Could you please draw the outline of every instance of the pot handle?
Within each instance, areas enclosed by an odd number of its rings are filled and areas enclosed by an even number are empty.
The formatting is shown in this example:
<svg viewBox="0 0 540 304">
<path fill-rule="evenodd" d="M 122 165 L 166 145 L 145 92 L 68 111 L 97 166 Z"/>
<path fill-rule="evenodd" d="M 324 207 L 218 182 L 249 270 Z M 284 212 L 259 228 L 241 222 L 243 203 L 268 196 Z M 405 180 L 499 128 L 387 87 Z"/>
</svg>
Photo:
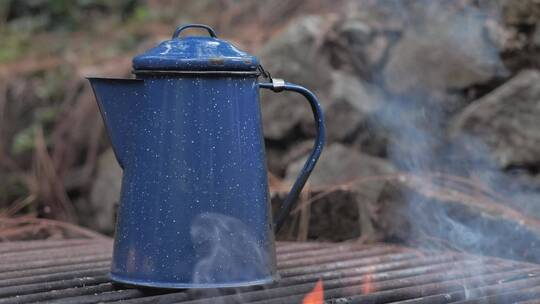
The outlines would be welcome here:
<svg viewBox="0 0 540 304">
<path fill-rule="evenodd" d="M 288 91 L 299 93 L 305 97 L 310 104 L 316 124 L 317 134 L 315 140 L 314 146 L 299 175 L 293 185 L 292 188 L 274 218 L 274 227 L 275 233 L 279 231 L 297 200 L 305 184 L 316 164 L 323 149 L 325 141 L 325 134 L 324 119 L 322 110 L 318 100 L 312 92 L 301 86 L 286 82 L 282 79 L 270 78 L 271 82 L 267 83 L 259 83 L 259 87 L 262 88 L 269 89 L 275 92 Z"/>
<path fill-rule="evenodd" d="M 187 25 L 178 26 L 172 36 L 172 40 L 173 39 L 177 38 L 182 31 L 189 28 L 199 28 L 206 29 L 211 37 L 216 38 L 217 38 L 216 32 L 209 26 L 208 25 L 200 24 L 185 24 Z"/>
</svg>

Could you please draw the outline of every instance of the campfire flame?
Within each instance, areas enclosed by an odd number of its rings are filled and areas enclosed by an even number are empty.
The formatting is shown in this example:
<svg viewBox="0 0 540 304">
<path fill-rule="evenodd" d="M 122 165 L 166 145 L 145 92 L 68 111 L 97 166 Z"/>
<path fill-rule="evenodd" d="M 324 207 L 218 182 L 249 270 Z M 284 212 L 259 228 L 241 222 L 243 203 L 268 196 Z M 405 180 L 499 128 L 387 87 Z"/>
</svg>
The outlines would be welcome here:
<svg viewBox="0 0 540 304">
<path fill-rule="evenodd" d="M 324 302 L 324 291 L 322 279 L 319 279 L 316 284 L 312 291 L 309 292 L 304 298 L 302 303 L 305 304 L 323 304 Z"/>
<path fill-rule="evenodd" d="M 361 290 L 362 294 L 368 294 L 373 292 L 374 291 L 373 280 L 372 272 L 370 271 L 362 277 L 362 281 Z"/>
</svg>

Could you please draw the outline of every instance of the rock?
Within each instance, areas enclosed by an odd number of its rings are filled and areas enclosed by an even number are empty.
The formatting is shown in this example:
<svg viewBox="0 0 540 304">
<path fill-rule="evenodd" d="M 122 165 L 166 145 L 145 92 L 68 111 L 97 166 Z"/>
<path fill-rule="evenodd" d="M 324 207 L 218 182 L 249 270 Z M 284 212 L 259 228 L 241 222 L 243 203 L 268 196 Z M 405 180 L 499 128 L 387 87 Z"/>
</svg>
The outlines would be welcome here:
<svg viewBox="0 0 540 304">
<path fill-rule="evenodd" d="M 492 170 L 475 168 L 474 175 L 477 180 L 481 181 L 491 189 L 493 189 L 500 195 L 507 198 L 505 205 L 521 213 L 533 218 L 540 220 L 540 204 L 537 203 L 540 201 L 540 175 L 532 173 L 531 168 L 521 167 L 513 167 L 502 172 L 497 168 L 493 168 Z"/>
<path fill-rule="evenodd" d="M 327 20 L 321 16 L 308 16 L 300 19 L 292 24 L 265 45 L 259 54 L 263 65 L 274 77 L 285 79 L 290 82 L 299 84 L 313 91 L 323 103 L 327 100 L 321 92 L 327 92 L 331 83 L 328 63 L 317 56 L 318 44 Z M 299 126 L 302 121 L 309 122 L 312 118 L 310 107 L 301 95 L 294 93 L 275 93 L 263 90 L 262 117 L 265 137 L 274 140 L 282 140 L 291 135 L 295 127 Z"/>
<path fill-rule="evenodd" d="M 475 181 L 466 178 L 441 174 L 432 174 L 427 176 L 413 175 L 404 175 L 400 178 L 386 184 L 380 196 L 376 212 L 372 214 L 373 225 L 378 234 L 389 240 L 410 243 L 417 247 L 445 248 L 485 255 L 536 262 L 540 261 L 540 256 L 537 249 L 540 249 L 540 222 L 529 214 L 520 212 L 510 207 L 504 197 L 498 196 L 489 191 L 480 191 Z"/>
<path fill-rule="evenodd" d="M 334 241 L 341 241 L 358 238 L 366 235 L 372 231 L 365 231 L 361 223 L 363 207 L 365 207 L 355 191 L 339 190 L 325 196 L 311 205 L 310 214 L 310 221 L 308 237 L 310 239 Z"/>
<path fill-rule="evenodd" d="M 101 232 L 110 234 L 114 231 L 116 207 L 119 201 L 122 178 L 123 173 L 117 162 L 112 149 L 109 149 L 100 156 L 97 165 L 97 173 L 90 194 L 90 212 L 94 215 L 91 224 L 93 228 Z"/>
<path fill-rule="evenodd" d="M 314 139 L 307 140 L 299 140 L 293 143 L 287 148 L 280 147 L 276 147 L 270 143 L 266 147 L 266 154 L 268 170 L 273 174 L 279 176 L 284 176 L 288 165 L 293 162 L 303 157 L 309 153 L 312 149 L 314 144 Z"/>
<path fill-rule="evenodd" d="M 453 140 L 464 146 L 468 153 L 474 156 L 478 153 L 478 148 L 479 143 L 488 147 L 500 167 L 517 166 L 528 164 L 532 165 L 540 163 L 540 125 L 537 120 L 540 115 L 540 72 L 535 70 L 527 70 L 522 72 L 484 97 L 474 102 L 453 119 L 450 128 L 450 135 Z"/>
<path fill-rule="evenodd" d="M 540 47 L 540 26 L 537 26 L 533 34 L 532 41 L 532 43 L 533 47 L 537 48 Z"/>
<path fill-rule="evenodd" d="M 377 77 L 387 57 L 391 46 L 404 26 L 402 16 L 396 15 L 397 9 L 388 9 L 388 3 L 382 4 L 372 1 L 360 1 L 350 1 L 345 13 L 336 21 L 329 32 L 325 35 L 324 48 L 325 53 L 334 69 L 353 73 L 363 80 L 372 80 Z"/>
<path fill-rule="evenodd" d="M 266 143 L 266 152 L 265 150 L 266 156 L 267 170 L 274 175 L 278 176 L 282 176 L 286 169 L 286 167 L 283 161 L 283 155 L 285 152 L 283 148 L 279 147 L 274 147 L 273 145 Z"/>
<path fill-rule="evenodd" d="M 320 189 L 342 184 L 353 181 L 360 178 L 370 178 L 382 175 L 392 174 L 396 171 L 393 166 L 385 160 L 360 153 L 354 149 L 338 143 L 333 143 L 325 148 L 309 180 L 310 187 L 316 189 Z M 378 197 L 382 184 L 377 182 L 366 182 L 361 189 L 362 195 L 365 200 L 374 200 Z M 305 157 L 289 165 L 286 175 L 286 180 L 292 183 L 305 162 Z"/>
<path fill-rule="evenodd" d="M 382 36 L 374 35 L 373 30 L 369 25 L 360 20 L 348 17 L 338 30 L 342 36 L 346 37 L 347 46 L 351 48 L 351 53 L 358 57 L 362 57 L 367 67 L 373 67 L 378 65 L 382 60 L 388 41 Z"/>
<path fill-rule="evenodd" d="M 307 190 L 311 198 L 319 197 L 310 204 L 308 209 L 303 208 L 301 212 L 292 214 L 278 237 L 282 239 L 297 239 L 293 236 L 303 230 L 309 239 L 340 241 L 360 237 L 367 239 L 374 239 L 374 229 L 370 218 L 371 210 L 376 203 L 386 181 L 381 176 L 395 173 L 393 166 L 382 159 L 362 154 L 356 150 L 338 143 L 334 143 L 326 147 L 308 182 Z M 286 181 L 292 184 L 304 162 L 305 157 L 290 164 L 286 176 Z M 282 191 L 273 195 L 273 201 L 275 206 L 285 198 L 286 191 Z M 307 217 L 308 226 L 301 229 L 296 227 L 295 223 L 302 223 L 302 217 Z M 301 199 L 298 204 L 303 204 Z"/>
<path fill-rule="evenodd" d="M 512 25 L 532 25 L 537 24 L 540 20 L 540 1 L 534 0 L 502 0 L 500 6 L 502 10 L 502 16 L 505 24 Z"/>
<path fill-rule="evenodd" d="M 309 208 L 303 208 L 300 212 L 292 214 L 277 235 L 277 239 L 282 240 L 296 240 L 303 239 L 333 241 L 342 241 L 365 236 L 373 231 L 361 224 L 361 220 L 363 213 L 362 205 L 354 191 L 344 190 L 337 190 L 326 194 L 311 204 Z M 285 197 L 286 193 L 282 193 L 279 197 L 274 197 L 273 201 L 276 210 Z M 310 192 L 311 197 L 321 194 L 320 190 L 319 192 Z M 372 224 L 368 220 L 367 224 Z"/>
<path fill-rule="evenodd" d="M 304 159 L 307 154 L 310 153 L 313 148 L 314 144 L 314 139 L 307 140 L 299 141 L 293 144 L 282 156 L 282 160 L 285 167 L 284 173 L 286 172 L 287 168 L 290 164 L 299 160 Z"/>
<path fill-rule="evenodd" d="M 348 1 L 345 11 L 345 20 L 359 20 L 375 31 L 378 32 L 399 32 L 405 27 L 408 20 L 408 16 L 404 12 L 409 9 L 407 8 L 416 2 L 412 1 L 387 1 L 383 2 L 376 0 L 365 0 L 361 1 Z"/>
<path fill-rule="evenodd" d="M 402 12 L 406 9 L 400 5 L 396 7 L 387 3 L 372 1 L 374 3 L 369 4 L 356 2 L 357 7 L 352 7 L 346 12 L 342 22 L 338 22 L 336 28 L 336 32 L 345 39 L 347 45 L 355 55 L 363 57 L 365 62 L 372 68 L 376 67 L 381 64 L 392 42 L 406 26 L 406 21 Z"/>
<path fill-rule="evenodd" d="M 382 103 L 382 98 L 380 93 L 374 88 L 360 81 L 355 75 L 344 72 L 334 72 L 332 75 L 332 87 L 330 93 L 330 103 L 325 110 L 327 137 L 329 141 L 343 141 L 350 140 L 352 136 L 356 133 L 363 123 L 365 124 L 369 116 L 376 112 Z"/>
<path fill-rule="evenodd" d="M 397 95 L 415 95 L 433 91 L 444 91 L 454 89 L 462 89 L 474 84 L 485 82 L 502 73 L 503 69 L 498 53 L 498 49 L 494 42 L 488 39 L 485 34 L 485 26 L 489 19 L 479 11 L 471 7 L 465 10 L 450 9 L 435 1 L 428 5 L 421 5 L 410 10 L 410 19 L 413 23 L 407 27 L 402 37 L 391 50 L 388 61 L 383 71 L 384 84 L 389 91 Z"/>
<path fill-rule="evenodd" d="M 333 67 L 340 70 L 345 71 L 359 75 L 362 79 L 370 79 L 372 73 L 373 67 L 377 65 L 382 58 L 384 48 L 379 48 L 380 41 L 373 43 L 374 37 L 373 29 L 361 20 L 352 18 L 346 19 L 334 26 L 330 32 L 326 35 L 324 44 L 325 50 Z"/>
</svg>

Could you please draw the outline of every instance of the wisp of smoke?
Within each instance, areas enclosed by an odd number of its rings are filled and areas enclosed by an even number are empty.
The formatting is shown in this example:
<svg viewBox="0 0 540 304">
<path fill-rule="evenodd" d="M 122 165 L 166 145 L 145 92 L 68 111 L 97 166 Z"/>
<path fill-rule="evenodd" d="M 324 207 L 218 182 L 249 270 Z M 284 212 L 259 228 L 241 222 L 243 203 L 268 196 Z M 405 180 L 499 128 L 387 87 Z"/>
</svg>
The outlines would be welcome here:
<svg viewBox="0 0 540 304">
<path fill-rule="evenodd" d="M 251 233 L 249 228 L 244 223 L 237 219 L 226 215 L 214 213 L 202 213 L 193 220 L 190 233 L 198 258 L 194 270 L 193 282 L 201 284 L 209 283 L 242 281 L 245 277 L 264 277 L 268 275 L 268 255 L 263 244 L 259 244 L 257 240 Z"/>
</svg>

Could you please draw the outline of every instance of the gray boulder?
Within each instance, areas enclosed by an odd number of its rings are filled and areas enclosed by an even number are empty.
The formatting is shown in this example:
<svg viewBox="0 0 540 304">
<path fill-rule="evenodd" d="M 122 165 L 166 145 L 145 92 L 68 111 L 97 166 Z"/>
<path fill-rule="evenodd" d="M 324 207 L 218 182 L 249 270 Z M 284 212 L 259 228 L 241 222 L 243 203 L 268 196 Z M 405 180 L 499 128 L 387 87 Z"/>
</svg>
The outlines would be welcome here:
<svg viewBox="0 0 540 304">
<path fill-rule="evenodd" d="M 371 221 L 370 216 L 386 182 L 381 176 L 396 173 L 394 166 L 382 159 L 362 154 L 355 149 L 338 143 L 333 143 L 326 147 L 308 182 L 312 197 L 322 194 L 319 198 L 311 204 L 308 213 L 309 218 L 308 231 L 308 238 L 338 241 L 361 237 L 365 239 L 372 239 L 376 237 Z M 286 181 L 292 183 L 303 166 L 306 156 L 291 163 L 287 170 Z M 278 237 L 283 238 L 283 234 L 291 230 L 294 217 L 290 217 L 289 222 Z M 343 187 L 331 188 L 338 185 Z"/>
<path fill-rule="evenodd" d="M 450 135 L 453 140 L 464 146 L 469 153 L 478 153 L 479 142 L 489 148 L 479 151 L 491 151 L 494 158 L 501 167 L 516 165 L 536 164 L 540 162 L 540 72 L 535 70 L 527 70 L 521 72 L 516 76 L 484 97 L 474 102 L 463 111 L 451 122 Z"/>
<path fill-rule="evenodd" d="M 410 6 L 414 5 L 417 1 L 392 1 L 364 0 L 362 1 L 348 1 L 345 9 L 346 21 L 353 20 L 360 20 L 371 28 L 378 32 L 392 32 L 401 31 L 408 21 L 408 17 L 406 13 Z"/>
<path fill-rule="evenodd" d="M 382 159 L 363 154 L 354 149 L 338 143 L 334 143 L 326 147 L 309 180 L 310 187 L 316 189 L 320 189 L 342 184 L 349 182 L 351 186 L 356 187 L 361 196 L 365 200 L 372 201 L 376 200 L 384 184 L 381 180 L 367 181 L 365 179 L 394 173 L 395 169 L 390 163 Z M 286 181 L 293 182 L 305 161 L 305 157 L 290 164 L 286 173 Z M 360 179 L 364 178 L 365 183 Z"/>
<path fill-rule="evenodd" d="M 405 9 L 399 2 L 391 3 L 376 1 L 349 1 L 342 16 L 338 18 L 325 38 L 325 50 L 334 68 L 353 72 L 366 81 L 374 78 L 386 61 L 389 49 L 406 24 L 402 14 Z"/>
<path fill-rule="evenodd" d="M 114 231 L 115 217 L 115 211 L 119 200 L 122 176 L 123 173 L 117 162 L 112 149 L 109 149 L 100 156 L 98 161 L 96 177 L 92 186 L 90 197 L 90 211 L 93 215 L 92 228 L 104 233 L 111 233 Z"/>
<path fill-rule="evenodd" d="M 340 36 L 341 36 L 347 41 L 347 45 L 350 49 L 350 52 L 356 56 L 362 58 L 366 65 L 366 67 L 372 68 L 378 65 L 382 59 L 388 42 L 383 36 L 375 32 L 373 27 L 363 20 L 359 18 L 349 17 L 339 26 L 337 30 Z"/>
<path fill-rule="evenodd" d="M 485 15 L 473 8 L 465 10 L 459 10 L 443 6 L 436 1 L 427 5 L 416 6 L 409 11 L 413 23 L 407 27 L 402 37 L 391 50 L 389 58 L 383 71 L 383 77 L 385 85 L 390 92 L 399 95 L 410 95 L 464 88 L 474 84 L 486 82 L 504 71 L 498 53 L 498 46 L 486 36 L 486 24 L 489 20 Z"/>
<path fill-rule="evenodd" d="M 328 21 L 322 16 L 306 16 L 294 22 L 283 31 L 265 45 L 259 54 L 263 65 L 274 77 L 283 79 L 303 86 L 315 92 L 323 102 L 328 99 L 321 92 L 327 92 L 331 82 L 328 64 L 317 55 L 319 41 L 323 33 L 322 29 Z M 310 107 L 300 94 L 283 92 L 278 94 L 262 90 L 262 115 L 265 137 L 274 140 L 282 140 L 304 121 L 310 121 L 312 116 Z"/>
<path fill-rule="evenodd" d="M 540 47 L 540 26 L 537 26 L 534 32 L 532 39 L 532 43 L 534 47 Z"/>
<path fill-rule="evenodd" d="M 502 9 L 502 16 L 505 24 L 512 25 L 532 25 L 537 24 L 540 20 L 540 2 L 536 0 L 499 0 L 500 4 L 499 5 Z"/>
<path fill-rule="evenodd" d="M 330 91 L 330 102 L 325 111 L 327 134 L 328 141 L 345 141 L 351 138 L 366 121 L 373 114 L 379 109 L 383 98 L 377 89 L 360 80 L 352 74 L 345 72 L 337 71 L 332 74 L 332 87 Z"/>
</svg>

